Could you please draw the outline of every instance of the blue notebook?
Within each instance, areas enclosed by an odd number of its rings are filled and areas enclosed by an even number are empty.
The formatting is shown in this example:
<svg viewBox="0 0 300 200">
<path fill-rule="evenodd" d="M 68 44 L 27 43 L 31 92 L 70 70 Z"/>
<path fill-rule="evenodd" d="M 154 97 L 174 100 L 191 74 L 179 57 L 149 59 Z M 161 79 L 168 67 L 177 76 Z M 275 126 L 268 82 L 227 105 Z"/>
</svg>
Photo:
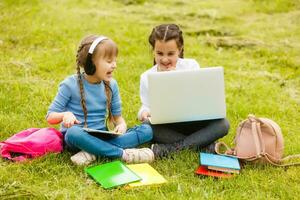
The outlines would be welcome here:
<svg viewBox="0 0 300 200">
<path fill-rule="evenodd" d="M 223 168 L 227 169 L 240 170 L 240 167 L 239 162 L 237 158 L 220 155 L 207 153 L 200 153 L 200 161 L 201 165 L 211 167 Z"/>
</svg>

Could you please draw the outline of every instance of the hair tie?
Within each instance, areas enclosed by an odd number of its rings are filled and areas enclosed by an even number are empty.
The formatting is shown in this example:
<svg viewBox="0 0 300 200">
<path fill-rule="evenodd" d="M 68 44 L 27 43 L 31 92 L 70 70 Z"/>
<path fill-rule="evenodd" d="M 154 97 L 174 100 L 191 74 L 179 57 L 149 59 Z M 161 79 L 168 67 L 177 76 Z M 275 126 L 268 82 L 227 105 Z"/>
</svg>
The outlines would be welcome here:
<svg viewBox="0 0 300 200">
<path fill-rule="evenodd" d="M 169 26 L 170 25 L 167 25 L 166 30 L 164 36 L 163 41 L 165 41 L 167 34 Z"/>
</svg>

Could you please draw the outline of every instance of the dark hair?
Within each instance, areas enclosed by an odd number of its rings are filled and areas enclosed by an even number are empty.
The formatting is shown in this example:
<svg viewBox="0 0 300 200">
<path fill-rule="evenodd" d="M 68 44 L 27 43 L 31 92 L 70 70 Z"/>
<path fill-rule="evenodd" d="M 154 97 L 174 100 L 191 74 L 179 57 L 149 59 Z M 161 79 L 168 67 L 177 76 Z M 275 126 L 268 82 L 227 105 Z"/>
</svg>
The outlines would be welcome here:
<svg viewBox="0 0 300 200">
<path fill-rule="evenodd" d="M 158 40 L 166 42 L 170 40 L 175 40 L 178 48 L 182 50 L 181 51 L 179 55 L 180 59 L 184 57 L 184 42 L 182 34 L 182 32 L 179 27 L 175 24 L 162 24 L 160 25 L 159 25 L 154 28 L 153 29 L 150 35 L 148 40 L 153 49 L 155 48 L 155 42 Z M 154 64 L 156 64 L 155 59 L 154 60 Z"/>
<path fill-rule="evenodd" d="M 99 36 L 94 35 L 90 35 L 82 39 L 82 40 L 78 48 L 76 58 L 77 69 L 77 73 L 81 102 L 80 101 L 84 114 L 84 126 L 87 127 L 87 110 L 85 98 L 82 78 L 82 74 L 80 70 L 80 66 L 84 68 L 84 72 L 89 75 L 93 75 L 95 73 L 96 69 L 95 65 L 92 60 L 98 51 L 102 54 L 100 54 L 102 58 L 117 56 L 118 52 L 118 50 L 117 46 L 111 39 L 107 39 L 98 44 L 91 56 L 88 52 L 90 47 L 94 40 L 98 38 Z M 111 105 L 112 91 L 110 87 L 110 83 L 107 81 L 103 81 L 105 86 L 105 91 L 107 99 L 108 120 L 113 121 L 112 115 L 111 112 Z M 107 44 L 105 45 L 100 45 L 102 44 Z"/>
</svg>

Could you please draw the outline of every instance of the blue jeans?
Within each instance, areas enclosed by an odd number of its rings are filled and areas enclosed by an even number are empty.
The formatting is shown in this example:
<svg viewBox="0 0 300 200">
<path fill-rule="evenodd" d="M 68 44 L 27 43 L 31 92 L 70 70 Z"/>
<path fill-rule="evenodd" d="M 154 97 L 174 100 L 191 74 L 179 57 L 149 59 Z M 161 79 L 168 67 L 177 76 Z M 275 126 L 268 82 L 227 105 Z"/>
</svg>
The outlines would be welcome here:
<svg viewBox="0 0 300 200">
<path fill-rule="evenodd" d="M 67 131 L 64 136 L 65 142 L 68 148 L 72 150 L 77 151 L 83 150 L 94 155 L 99 156 L 109 157 L 113 158 L 122 157 L 123 149 L 128 148 L 132 148 L 144 143 L 148 142 L 152 140 L 153 134 L 151 126 L 147 124 L 141 124 L 143 125 L 136 126 L 130 129 L 128 129 L 126 133 L 117 137 L 106 139 L 94 136 L 81 129 L 83 128 L 78 126 L 73 126 L 67 129 Z"/>
</svg>

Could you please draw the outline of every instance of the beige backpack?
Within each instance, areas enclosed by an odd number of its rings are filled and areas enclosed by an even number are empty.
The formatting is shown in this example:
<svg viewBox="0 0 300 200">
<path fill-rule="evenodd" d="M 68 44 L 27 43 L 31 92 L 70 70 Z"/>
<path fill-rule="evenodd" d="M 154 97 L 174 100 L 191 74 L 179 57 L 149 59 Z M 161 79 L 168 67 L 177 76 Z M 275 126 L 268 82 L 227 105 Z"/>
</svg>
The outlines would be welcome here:
<svg viewBox="0 0 300 200">
<path fill-rule="evenodd" d="M 227 150 L 224 154 L 233 156 L 245 161 L 253 161 L 261 163 L 270 163 L 277 166 L 287 166 L 291 165 L 300 164 L 300 163 L 283 164 L 283 162 L 293 157 L 300 157 L 300 155 L 289 156 L 284 158 L 282 158 L 284 147 L 284 142 L 281 130 L 277 123 L 269 119 L 265 118 L 258 118 L 251 114 L 249 114 L 247 119 L 241 122 L 238 127 L 236 135 L 234 140 L 235 146 L 232 150 L 226 144 L 222 142 L 217 143 L 215 149 L 218 154 L 223 154 L 220 151 L 221 146 L 225 146 Z"/>
</svg>

